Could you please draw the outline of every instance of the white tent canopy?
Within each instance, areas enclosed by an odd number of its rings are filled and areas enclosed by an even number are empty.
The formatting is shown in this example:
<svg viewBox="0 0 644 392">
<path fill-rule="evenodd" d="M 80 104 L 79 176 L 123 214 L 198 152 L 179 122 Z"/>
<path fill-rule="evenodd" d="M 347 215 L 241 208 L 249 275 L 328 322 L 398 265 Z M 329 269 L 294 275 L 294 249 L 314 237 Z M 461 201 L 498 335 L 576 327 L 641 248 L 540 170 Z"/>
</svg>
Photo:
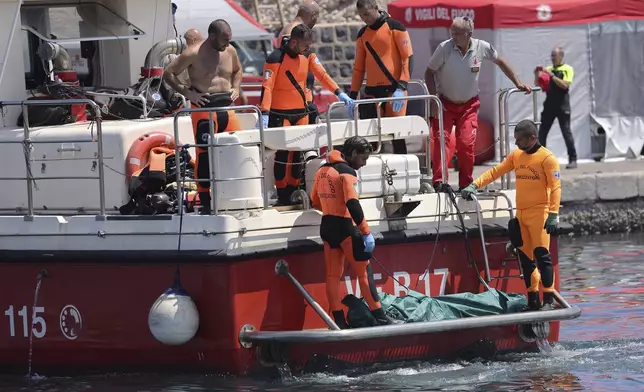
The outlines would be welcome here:
<svg viewBox="0 0 644 392">
<path fill-rule="evenodd" d="M 251 16 L 232 0 L 172 0 L 177 7 L 175 18 L 175 27 L 180 35 L 190 28 L 196 28 L 205 35 L 211 22 L 217 19 L 224 19 L 229 23 L 232 29 L 233 37 L 233 41 L 243 41 L 270 40 L 274 38 L 273 34 L 267 31 Z"/>
<path fill-rule="evenodd" d="M 490 42 L 509 62 L 523 82 L 533 84 L 534 70 L 537 65 L 550 65 L 550 51 L 557 46 L 563 46 L 565 54 L 564 61 L 575 69 L 575 77 L 570 91 L 572 112 L 571 124 L 579 160 L 593 158 L 590 128 L 600 126 L 606 131 L 606 150 L 603 158 L 624 157 L 631 151 L 639 155 L 644 143 L 644 48 L 644 8 L 642 0 L 527 0 L 519 2 L 511 0 L 399 0 L 389 4 L 388 10 L 392 17 L 401 21 L 409 29 L 414 51 L 414 78 L 422 78 L 430 57 L 438 44 L 448 38 L 452 17 L 464 15 L 473 19 L 475 25 L 474 36 Z M 498 131 L 498 90 L 514 86 L 493 63 L 482 63 L 480 79 L 481 119 L 493 125 Z M 510 123 L 532 117 L 532 100 L 519 94 L 511 96 L 510 105 Z M 556 120 L 549 133 L 547 145 L 562 161 L 566 161 L 567 154 L 559 126 Z M 539 115 L 546 95 L 539 93 Z"/>
</svg>

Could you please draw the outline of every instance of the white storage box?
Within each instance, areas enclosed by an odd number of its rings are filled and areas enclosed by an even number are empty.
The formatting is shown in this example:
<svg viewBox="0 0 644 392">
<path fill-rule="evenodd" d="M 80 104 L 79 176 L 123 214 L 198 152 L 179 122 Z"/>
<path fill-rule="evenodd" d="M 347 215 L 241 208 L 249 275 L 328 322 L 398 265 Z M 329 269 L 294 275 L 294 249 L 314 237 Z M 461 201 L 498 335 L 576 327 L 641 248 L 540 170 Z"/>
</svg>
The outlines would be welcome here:
<svg viewBox="0 0 644 392">
<path fill-rule="evenodd" d="M 379 155 L 372 155 L 368 160 L 366 165 L 358 171 L 358 193 L 360 198 L 377 197 L 381 197 L 385 195 L 393 195 L 396 191 L 405 194 L 417 194 L 420 188 L 420 182 L 421 176 L 418 156 L 410 154 L 381 154 Z M 310 195 L 317 169 L 327 161 L 324 159 L 316 158 L 308 162 L 306 166 L 306 181 L 307 191 Z M 392 173 L 391 178 L 393 181 L 392 185 L 387 184 L 388 173 Z"/>
<path fill-rule="evenodd" d="M 239 138 L 233 133 L 221 133 L 215 135 L 215 144 L 220 146 L 214 148 L 214 160 L 215 180 L 236 179 L 229 181 L 220 181 L 216 183 L 216 190 L 211 190 L 214 196 L 216 192 L 216 210 L 239 210 L 263 207 L 262 184 L 261 174 L 262 164 L 259 150 L 259 146 L 253 146 L 233 145 L 240 142 Z M 240 179 L 254 177 L 253 179 Z"/>
</svg>

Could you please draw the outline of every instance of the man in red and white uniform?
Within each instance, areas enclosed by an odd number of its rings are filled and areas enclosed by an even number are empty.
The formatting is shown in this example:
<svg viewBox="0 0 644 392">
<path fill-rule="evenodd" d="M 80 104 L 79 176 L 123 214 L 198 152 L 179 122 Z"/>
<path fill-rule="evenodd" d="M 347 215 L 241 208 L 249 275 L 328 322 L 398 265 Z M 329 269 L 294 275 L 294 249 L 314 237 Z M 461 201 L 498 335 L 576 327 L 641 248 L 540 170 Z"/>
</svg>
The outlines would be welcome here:
<svg viewBox="0 0 644 392">
<path fill-rule="evenodd" d="M 496 64 L 513 83 L 520 90 L 530 93 L 532 88 L 520 81 L 506 60 L 501 57 L 489 42 L 472 38 L 473 21 L 466 17 L 458 17 L 453 20 L 451 28 L 451 38 L 439 44 L 430 59 L 425 75 L 425 80 L 431 94 L 439 94 L 444 110 L 443 114 L 445 133 L 445 146 L 450 144 L 452 126 L 455 126 L 456 148 L 459 166 L 459 189 L 467 187 L 473 180 L 474 152 L 478 122 L 478 113 L 480 105 L 478 80 L 483 60 L 489 60 Z M 432 120 L 431 155 L 434 188 L 438 191 L 443 189 L 442 184 L 448 182 L 448 178 L 442 178 L 439 129 L 436 112 L 436 107 L 432 106 L 431 114 Z M 451 161 L 453 152 L 446 148 L 446 162 Z"/>
</svg>

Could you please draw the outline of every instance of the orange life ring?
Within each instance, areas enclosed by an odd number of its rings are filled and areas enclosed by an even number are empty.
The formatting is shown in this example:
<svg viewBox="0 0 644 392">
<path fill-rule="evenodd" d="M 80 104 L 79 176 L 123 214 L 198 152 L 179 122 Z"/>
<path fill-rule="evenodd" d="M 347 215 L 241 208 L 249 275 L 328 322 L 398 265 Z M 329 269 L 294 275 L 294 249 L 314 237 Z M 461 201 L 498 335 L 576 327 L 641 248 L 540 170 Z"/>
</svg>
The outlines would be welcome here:
<svg viewBox="0 0 644 392">
<path fill-rule="evenodd" d="M 159 132 L 154 132 L 152 133 L 147 133 L 141 136 L 133 142 L 128 152 L 126 159 L 126 183 L 129 183 L 132 175 L 142 168 L 146 166 L 149 160 L 150 152 L 154 147 L 165 147 L 174 150 L 175 148 L 175 143 L 173 137 L 167 133 Z"/>
</svg>

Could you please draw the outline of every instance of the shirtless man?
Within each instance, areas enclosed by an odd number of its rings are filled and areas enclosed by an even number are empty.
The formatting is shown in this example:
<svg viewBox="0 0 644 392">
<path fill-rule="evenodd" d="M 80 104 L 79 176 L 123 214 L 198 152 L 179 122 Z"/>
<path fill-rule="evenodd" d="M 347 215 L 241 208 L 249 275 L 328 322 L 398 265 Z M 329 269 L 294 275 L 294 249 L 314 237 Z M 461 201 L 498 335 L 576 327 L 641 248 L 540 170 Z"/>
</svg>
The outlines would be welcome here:
<svg viewBox="0 0 644 392">
<path fill-rule="evenodd" d="M 240 86 L 242 79 L 242 67 L 236 51 L 229 43 L 232 38 L 231 26 L 224 19 L 219 19 L 212 22 L 208 29 L 208 38 L 187 48 L 164 70 L 164 78 L 173 89 L 186 97 L 193 104 L 198 107 L 223 107 L 232 106 L 233 101 L 238 98 Z M 208 152 L 207 148 L 196 147 L 197 160 L 196 175 L 198 180 L 197 184 L 202 214 L 206 215 L 211 213 L 210 200 L 211 202 L 209 175 Z M 195 143 L 202 145 L 207 144 L 209 132 L 209 112 L 191 112 Z M 234 111 L 217 111 L 213 113 L 214 132 L 239 131 L 241 127 Z M 191 86 L 184 86 L 177 78 L 187 68 Z"/>
<path fill-rule="evenodd" d="M 292 28 L 299 24 L 305 24 L 312 29 L 315 25 L 317 21 L 319 15 L 320 9 L 319 5 L 313 0 L 304 0 L 300 5 L 297 13 L 295 18 L 291 22 L 291 23 L 285 26 L 280 33 L 280 37 L 279 40 L 281 45 L 282 38 L 291 34 Z"/>
<path fill-rule="evenodd" d="M 194 28 L 191 28 L 186 31 L 183 36 L 185 40 L 188 47 L 192 46 L 204 40 L 204 38 L 198 30 Z"/>
</svg>

